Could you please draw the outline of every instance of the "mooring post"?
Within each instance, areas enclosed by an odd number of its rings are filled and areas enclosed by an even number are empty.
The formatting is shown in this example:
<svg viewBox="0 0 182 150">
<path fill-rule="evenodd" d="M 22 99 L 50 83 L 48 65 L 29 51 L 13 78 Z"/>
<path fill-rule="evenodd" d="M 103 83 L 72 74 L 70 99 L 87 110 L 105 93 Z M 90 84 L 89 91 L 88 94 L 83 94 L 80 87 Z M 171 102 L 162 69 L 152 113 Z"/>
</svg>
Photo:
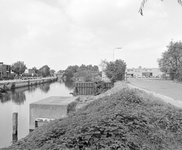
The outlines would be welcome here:
<svg viewBox="0 0 182 150">
<path fill-rule="evenodd" d="M 38 122 L 39 121 L 35 120 L 35 128 L 39 127 L 38 126 Z"/>
<path fill-rule="evenodd" d="M 13 144 L 14 143 L 18 140 L 18 113 L 17 112 L 13 113 L 13 121 L 12 119 L 13 127 L 12 140 Z"/>
</svg>

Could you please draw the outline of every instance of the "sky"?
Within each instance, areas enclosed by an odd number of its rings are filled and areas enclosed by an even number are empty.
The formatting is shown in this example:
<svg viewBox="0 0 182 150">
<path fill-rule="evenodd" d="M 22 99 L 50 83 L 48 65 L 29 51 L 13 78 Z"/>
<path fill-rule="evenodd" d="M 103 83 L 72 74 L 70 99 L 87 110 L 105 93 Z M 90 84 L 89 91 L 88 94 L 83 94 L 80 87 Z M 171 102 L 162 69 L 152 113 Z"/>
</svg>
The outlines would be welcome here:
<svg viewBox="0 0 182 150">
<path fill-rule="evenodd" d="M 10 65 L 18 61 L 22 61 L 26 64 L 27 68 L 40 67 L 47 65 L 52 69 L 57 71 L 66 69 L 69 65 L 79 65 L 83 64 L 88 65 L 100 65 L 102 60 L 112 61 L 116 59 L 120 59 L 125 61 L 127 65 L 127 68 L 135 68 L 140 66 L 148 68 L 154 68 L 158 67 L 157 59 L 161 57 L 162 52 L 168 49 L 166 47 L 171 40 L 176 41 L 180 41 L 182 38 L 182 6 L 178 5 L 177 0 L 165 0 L 162 2 L 159 0 L 149 0 L 146 4 L 144 10 L 144 16 L 141 16 L 138 12 L 142 0 L 0 0 L 0 61 Z"/>
</svg>

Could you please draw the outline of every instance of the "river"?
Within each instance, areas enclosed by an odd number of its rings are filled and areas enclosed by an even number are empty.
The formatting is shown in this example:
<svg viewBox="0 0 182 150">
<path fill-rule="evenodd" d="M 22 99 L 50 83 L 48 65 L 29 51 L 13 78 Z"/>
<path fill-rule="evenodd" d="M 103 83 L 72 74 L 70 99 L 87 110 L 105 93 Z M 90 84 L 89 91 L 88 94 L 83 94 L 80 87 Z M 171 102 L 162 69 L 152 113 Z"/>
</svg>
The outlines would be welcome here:
<svg viewBox="0 0 182 150">
<path fill-rule="evenodd" d="M 67 83 L 59 82 L 55 82 L 53 83 L 45 83 L 37 86 L 27 87 L 17 89 L 14 91 L 10 92 L 2 97 L 0 97 L 0 148 L 5 147 L 11 145 L 12 139 L 12 115 L 14 112 L 18 112 L 18 139 L 20 139 L 26 136 L 29 132 L 29 104 L 40 100 L 51 96 L 73 96 L 69 93 L 73 91 L 73 86 L 72 82 L 65 82 Z"/>
</svg>

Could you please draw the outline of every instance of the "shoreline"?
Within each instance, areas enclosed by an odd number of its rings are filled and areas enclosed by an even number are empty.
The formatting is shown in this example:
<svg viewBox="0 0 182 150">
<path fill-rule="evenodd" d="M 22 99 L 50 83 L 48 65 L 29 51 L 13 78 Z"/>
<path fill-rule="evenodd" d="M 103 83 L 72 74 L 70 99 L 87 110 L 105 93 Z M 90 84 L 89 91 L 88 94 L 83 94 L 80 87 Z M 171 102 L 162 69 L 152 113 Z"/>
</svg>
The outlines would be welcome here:
<svg viewBox="0 0 182 150">
<path fill-rule="evenodd" d="M 30 79 L 26 80 L 10 80 L 0 81 L 0 89 L 2 89 L 6 91 L 12 90 L 18 88 L 27 86 L 31 86 L 44 83 L 52 81 L 56 81 L 57 79 L 57 77 L 49 77 L 45 78 L 40 78 L 34 79 L 28 80 Z"/>
</svg>

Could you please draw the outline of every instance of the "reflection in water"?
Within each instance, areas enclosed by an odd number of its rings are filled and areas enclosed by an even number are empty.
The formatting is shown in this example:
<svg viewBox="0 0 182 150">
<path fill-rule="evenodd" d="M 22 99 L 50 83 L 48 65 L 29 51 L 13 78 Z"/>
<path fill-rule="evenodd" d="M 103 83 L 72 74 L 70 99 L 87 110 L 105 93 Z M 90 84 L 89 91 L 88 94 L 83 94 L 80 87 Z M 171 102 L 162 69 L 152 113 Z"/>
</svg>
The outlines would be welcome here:
<svg viewBox="0 0 182 150">
<path fill-rule="evenodd" d="M 9 94 L 4 94 L 0 97 L 1 103 L 4 103 L 10 101 L 11 99 Z"/>
<path fill-rule="evenodd" d="M 12 100 L 15 104 L 19 105 L 23 104 L 26 99 L 26 97 L 24 93 L 25 92 L 16 92 L 12 93 Z"/>
<path fill-rule="evenodd" d="M 72 81 L 68 81 L 70 80 L 64 82 L 66 87 L 70 90 L 72 90 L 74 87 L 74 82 Z"/>
<path fill-rule="evenodd" d="M 0 96 L 0 101 L 1 103 L 5 103 L 11 100 L 16 104 L 19 105 L 23 104 L 26 99 L 26 96 L 24 92 L 27 91 L 29 92 L 27 93 L 31 93 L 33 92 L 38 88 L 40 88 L 43 92 L 47 93 L 50 89 L 50 84 L 52 83 L 43 83 L 45 84 L 41 84 L 37 86 L 30 86 L 18 88 L 12 91 L 7 91 L 9 92 L 1 95 L 3 96 Z"/>
<path fill-rule="evenodd" d="M 42 99 L 52 96 L 56 95 L 59 96 L 70 96 L 69 92 L 72 92 L 71 87 L 72 84 L 67 82 L 66 85 L 62 82 L 54 82 L 56 83 L 51 83 L 49 88 L 49 84 L 39 84 L 36 86 L 31 86 L 22 88 L 18 88 L 13 91 L 8 91 L 8 94 L 3 95 L 0 99 L 0 117 L 1 122 L 0 125 L 0 149 L 3 147 L 9 146 L 12 141 L 12 115 L 15 111 L 19 114 L 18 119 L 18 130 L 19 128 L 18 135 L 18 139 L 20 139 L 24 137 L 28 134 L 30 120 L 29 119 L 30 110 L 29 108 L 30 104 Z M 48 91 L 47 93 L 43 93 L 42 90 L 44 90 L 44 92 Z M 35 122 L 34 121 L 33 126 L 35 126 Z M 1 104 L 1 103 L 5 103 L 3 104 Z"/>
<path fill-rule="evenodd" d="M 35 91 L 37 87 L 38 86 L 31 86 L 27 87 L 27 90 L 25 90 L 29 92 L 27 93 L 31 93 Z"/>
<path fill-rule="evenodd" d="M 1 103 L 3 103 L 7 102 L 11 100 L 16 104 L 18 105 L 23 104 L 26 99 L 26 97 L 24 93 L 25 90 L 21 91 L 17 90 L 12 91 L 10 93 L 10 91 L 6 94 L 4 94 L 1 98 L 0 96 Z"/>
<path fill-rule="evenodd" d="M 50 89 L 50 84 L 52 83 L 45 83 L 39 86 L 41 87 L 39 87 L 43 92 L 47 93 Z"/>
</svg>

